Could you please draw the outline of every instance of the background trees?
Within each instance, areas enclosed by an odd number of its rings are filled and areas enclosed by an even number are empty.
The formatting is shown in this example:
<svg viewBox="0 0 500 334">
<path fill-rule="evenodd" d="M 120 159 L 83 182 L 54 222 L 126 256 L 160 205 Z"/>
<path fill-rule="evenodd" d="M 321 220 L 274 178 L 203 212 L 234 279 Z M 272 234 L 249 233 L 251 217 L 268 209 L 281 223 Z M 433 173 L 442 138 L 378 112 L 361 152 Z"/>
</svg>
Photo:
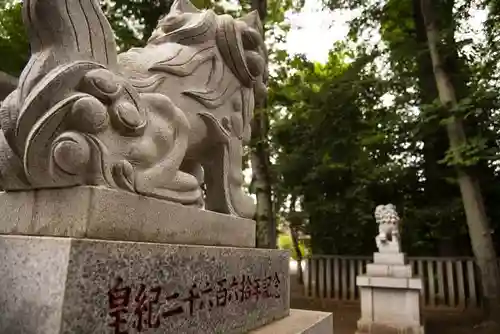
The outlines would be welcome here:
<svg viewBox="0 0 500 334">
<path fill-rule="evenodd" d="M 312 253 L 369 254 L 374 250 L 373 236 L 375 232 L 373 210 L 376 205 L 391 202 L 397 206 L 403 219 L 405 250 L 412 255 L 473 255 L 469 233 L 476 241 L 474 255 L 487 262 L 500 251 L 500 180 L 498 142 L 500 131 L 499 93 L 500 89 L 500 0 L 432 0 L 435 34 L 434 48 L 454 93 L 454 103 L 441 98 L 429 41 L 429 25 L 420 0 L 324 0 L 325 10 L 351 9 L 358 13 L 349 23 L 350 33 L 344 41 L 333 45 L 327 61 L 323 64 L 312 62 L 302 55 L 288 54 L 279 43 L 286 38 L 288 26 L 285 13 L 300 10 L 305 1 L 295 0 L 241 1 L 229 6 L 226 1 L 192 0 L 199 7 L 209 7 L 237 15 L 257 8 L 264 22 L 270 55 L 269 92 L 267 103 L 258 109 L 251 148 L 245 161 L 254 167 L 249 191 L 255 193 L 258 203 L 259 247 L 273 247 L 276 226 L 281 223 L 310 235 Z M 151 33 L 159 17 L 167 11 L 173 1 L 101 0 L 102 5 L 115 31 L 120 49 L 143 45 Z M 21 19 L 19 1 L 3 0 L 0 4 L 0 93 L 11 89 L 14 77 L 18 76 L 29 56 L 28 45 Z M 450 148 L 448 127 L 457 119 L 462 123 L 464 140 Z M 472 193 L 482 196 L 461 196 L 459 174 L 464 173 L 474 179 Z M 467 198 L 472 199 L 481 214 L 476 218 L 466 213 Z"/>
</svg>

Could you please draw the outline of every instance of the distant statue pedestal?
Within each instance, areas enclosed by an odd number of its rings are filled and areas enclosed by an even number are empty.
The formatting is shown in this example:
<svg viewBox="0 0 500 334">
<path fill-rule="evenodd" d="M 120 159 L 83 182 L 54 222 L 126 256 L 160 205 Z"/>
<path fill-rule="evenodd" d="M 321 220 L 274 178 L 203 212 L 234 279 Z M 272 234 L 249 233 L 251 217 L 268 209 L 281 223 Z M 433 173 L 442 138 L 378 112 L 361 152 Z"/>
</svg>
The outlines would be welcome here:
<svg viewBox="0 0 500 334">
<path fill-rule="evenodd" d="M 387 334 L 391 333 L 424 334 L 420 309 L 420 294 L 423 287 L 421 278 L 413 277 L 412 267 L 407 262 L 405 254 L 400 251 L 400 245 L 397 230 L 399 219 L 393 211 L 392 222 L 376 216 L 379 224 L 381 233 L 377 237 L 377 244 L 379 252 L 374 253 L 374 263 L 367 265 L 366 274 L 357 277 L 357 285 L 360 289 L 361 309 L 361 317 L 357 325 L 357 334 Z M 391 233 L 392 237 L 382 236 L 384 231 Z"/>
</svg>

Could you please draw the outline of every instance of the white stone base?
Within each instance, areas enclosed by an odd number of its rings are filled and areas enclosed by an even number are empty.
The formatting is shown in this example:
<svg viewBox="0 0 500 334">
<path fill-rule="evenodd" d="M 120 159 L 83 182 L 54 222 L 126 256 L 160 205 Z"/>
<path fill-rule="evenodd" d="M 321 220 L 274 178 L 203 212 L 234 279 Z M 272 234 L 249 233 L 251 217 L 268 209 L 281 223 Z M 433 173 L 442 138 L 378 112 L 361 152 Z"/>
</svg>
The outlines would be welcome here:
<svg viewBox="0 0 500 334">
<path fill-rule="evenodd" d="M 361 320 L 359 320 L 357 326 L 358 330 L 354 334 L 368 334 L 366 333 L 373 334 L 425 334 L 424 327 L 422 326 L 418 326 L 410 327 L 404 324 L 397 325 L 393 324 L 391 325 L 387 325 Z"/>
<path fill-rule="evenodd" d="M 357 284 L 360 288 L 361 306 L 361 318 L 358 322 L 358 329 L 357 334 L 397 333 L 412 334 L 424 334 L 424 329 L 421 323 L 420 304 L 420 291 L 422 287 L 422 282 L 420 278 L 386 277 L 357 276 Z"/>
<path fill-rule="evenodd" d="M 395 265 L 381 264 L 374 263 L 366 265 L 366 272 L 367 276 L 383 277 L 412 278 L 412 269 L 411 265 Z"/>
<path fill-rule="evenodd" d="M 406 257 L 404 253 L 379 252 L 375 252 L 377 253 L 374 253 L 374 263 L 378 264 L 397 265 L 405 265 L 406 263 Z"/>
</svg>

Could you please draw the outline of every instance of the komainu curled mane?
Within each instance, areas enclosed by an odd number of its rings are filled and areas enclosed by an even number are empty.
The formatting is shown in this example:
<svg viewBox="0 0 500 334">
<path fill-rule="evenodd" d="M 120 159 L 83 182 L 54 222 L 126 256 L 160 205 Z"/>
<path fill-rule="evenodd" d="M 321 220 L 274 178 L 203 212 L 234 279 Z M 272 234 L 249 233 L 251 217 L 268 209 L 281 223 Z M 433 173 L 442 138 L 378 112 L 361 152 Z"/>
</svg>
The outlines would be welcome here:
<svg viewBox="0 0 500 334">
<path fill-rule="evenodd" d="M 132 49 L 120 55 L 115 54 L 116 46 L 111 28 L 95 0 L 25 0 L 23 7 L 25 24 L 29 30 L 32 56 L 21 76 L 17 89 L 6 98 L 0 110 L 2 133 L 0 139 L 0 183 L 5 191 L 92 185 L 97 185 L 120 189 L 188 205 L 203 206 L 209 210 L 250 218 L 254 215 L 254 202 L 242 189 L 242 147 L 250 136 L 250 123 L 255 104 L 264 97 L 266 90 L 264 83 L 267 57 L 262 35 L 262 27 L 256 11 L 238 20 L 226 15 L 216 15 L 212 10 L 200 11 L 187 0 L 176 0 L 169 14 L 162 19 L 145 47 Z"/>
<path fill-rule="evenodd" d="M 398 253 L 401 252 L 400 231 L 400 218 L 396 210 L 396 207 L 392 204 L 385 205 L 378 205 L 375 210 L 375 218 L 379 228 L 379 232 L 375 239 L 379 252 L 394 252 Z"/>
</svg>

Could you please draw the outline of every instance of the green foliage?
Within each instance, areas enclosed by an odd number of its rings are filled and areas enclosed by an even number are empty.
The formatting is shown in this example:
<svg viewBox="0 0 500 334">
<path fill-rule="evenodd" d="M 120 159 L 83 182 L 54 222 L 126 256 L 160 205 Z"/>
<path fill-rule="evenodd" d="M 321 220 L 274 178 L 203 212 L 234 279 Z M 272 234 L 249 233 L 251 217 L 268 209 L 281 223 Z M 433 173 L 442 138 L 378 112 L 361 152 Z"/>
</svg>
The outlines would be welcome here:
<svg viewBox="0 0 500 334">
<path fill-rule="evenodd" d="M 495 166 L 498 154 L 498 84 L 499 36 L 496 27 L 500 10 L 495 1 L 487 1 L 492 8 L 487 27 L 489 47 L 467 39 L 461 40 L 455 37 L 457 29 L 467 29 L 470 7 L 484 5 L 485 1 L 437 1 L 433 4 L 438 15 L 442 34 L 441 50 L 447 70 L 454 74 L 452 78 L 460 102 L 457 108 L 449 110 L 440 106 L 419 3 L 415 0 L 363 1 L 355 0 L 331 0 L 324 3 L 332 9 L 354 9 L 360 13 L 350 24 L 349 38 L 357 46 L 347 43 L 334 46 L 327 65 L 309 63 L 302 57 L 290 57 L 284 52 L 277 52 L 274 59 L 281 65 L 271 80 L 270 97 L 276 118 L 272 132 L 277 161 L 278 189 L 283 210 L 287 211 L 285 199 L 290 196 L 298 197 L 303 211 L 308 215 L 308 228 L 312 238 L 313 253 L 369 254 L 373 250 L 373 238 L 376 228 L 372 214 L 376 205 L 391 202 L 396 204 L 404 221 L 404 245 L 412 255 L 451 255 L 470 254 L 470 249 L 462 203 L 453 167 L 460 166 L 472 170 L 479 176 L 486 200 L 488 213 L 497 229 L 500 212 L 495 204 L 500 200 L 498 170 Z M 466 144 L 453 151 L 449 150 L 446 127 L 452 117 L 462 119 L 465 123 L 468 140 Z M 363 37 L 370 31 L 379 31 L 382 41 L 374 45 Z M 391 103 L 379 103 L 388 94 L 394 96 Z M 386 69 L 382 74 L 380 63 Z M 473 51 L 465 54 L 466 47 Z"/>
<path fill-rule="evenodd" d="M 487 147 L 487 139 L 480 137 L 476 137 L 474 138 L 470 138 L 466 143 L 455 148 L 447 150 L 445 157 L 438 162 L 453 166 L 468 167 L 477 165 L 483 157 L 480 153 L 485 151 Z M 496 150 L 493 152 L 496 153 Z"/>
<path fill-rule="evenodd" d="M 25 29 L 23 25 L 21 14 L 22 4 L 14 1 L 4 1 L 0 3 L 0 53 L 2 60 L 0 63 L 0 71 L 3 71 L 15 76 L 19 75 L 27 61 L 29 57 L 29 45 Z"/>
<path fill-rule="evenodd" d="M 277 120 L 272 133 L 277 153 L 277 168 L 281 181 L 280 191 L 301 196 L 303 209 L 309 214 L 309 230 L 313 239 L 313 252 L 361 254 L 373 250 L 372 241 L 376 226 L 373 221 L 372 211 L 377 201 L 396 197 L 398 190 L 396 184 L 399 178 L 407 177 L 405 171 L 391 160 L 390 155 L 398 153 L 399 149 L 392 144 L 399 131 L 395 125 L 400 119 L 394 114 L 385 112 L 377 103 L 385 93 L 386 82 L 364 71 L 372 59 L 370 55 L 360 56 L 355 62 L 347 63 L 348 53 L 343 52 L 340 44 L 338 52 L 331 52 L 328 63 L 324 65 L 311 63 L 300 57 L 287 59 L 287 65 L 282 67 L 270 85 L 270 102 L 278 109 L 286 109 L 286 116 Z"/>
<path fill-rule="evenodd" d="M 349 40 L 333 45 L 326 64 L 313 63 L 300 55 L 289 55 L 276 44 L 284 41 L 289 27 L 284 19 L 287 11 L 298 11 L 305 2 L 298 0 L 267 0 L 266 35 L 273 69 L 270 74 L 267 114 L 270 119 L 270 136 L 262 139 L 270 146 L 275 163 L 272 169 L 273 195 L 281 217 L 288 217 L 291 210 L 289 200 L 294 197 L 303 216 L 296 227 L 312 236 L 311 251 L 315 253 L 348 254 L 370 254 L 374 249 L 373 237 L 377 231 L 372 212 L 377 204 L 395 203 L 403 218 L 403 244 L 411 255 L 461 255 L 470 253 L 464 214 L 454 167 L 463 167 L 479 176 L 488 214 L 496 231 L 500 231 L 500 175 L 498 165 L 498 139 L 500 135 L 500 29 L 500 0 L 432 1 L 435 11 L 439 17 L 441 36 L 440 53 L 444 55 L 444 65 L 451 74 L 459 103 L 454 110 L 440 105 L 418 0 L 324 0 L 325 5 L 333 9 L 352 9 L 360 13 L 350 23 Z M 173 1 L 117 0 L 102 0 L 101 4 L 114 30 L 121 50 L 144 45 L 162 15 L 167 13 Z M 21 17 L 21 4 L 13 0 L 0 1 L 0 70 L 18 76 L 28 59 L 30 49 Z M 483 31 L 487 40 L 479 41 L 459 37 L 458 30 L 469 30 L 470 10 L 474 7 L 490 9 Z M 459 118 L 464 122 L 468 141 L 453 151 L 449 150 L 446 128 L 452 118 Z M 219 13 L 226 11 L 220 0 L 193 0 L 199 8 L 213 8 Z M 231 15 L 240 15 L 249 11 L 253 2 L 246 0 Z M 375 31 L 380 34 L 381 41 L 376 43 L 365 38 Z M 280 241 L 283 247 L 291 247 L 290 236 L 281 236 Z"/>
<path fill-rule="evenodd" d="M 294 246 L 293 245 L 292 237 L 288 234 L 282 234 L 278 236 L 278 249 L 287 250 L 291 251 L 291 258 L 295 260 L 299 260 L 298 259 L 297 253 Z M 307 257 L 310 253 L 304 241 L 300 240 L 302 241 L 299 241 L 299 248 L 301 252 L 303 257 Z"/>
</svg>

